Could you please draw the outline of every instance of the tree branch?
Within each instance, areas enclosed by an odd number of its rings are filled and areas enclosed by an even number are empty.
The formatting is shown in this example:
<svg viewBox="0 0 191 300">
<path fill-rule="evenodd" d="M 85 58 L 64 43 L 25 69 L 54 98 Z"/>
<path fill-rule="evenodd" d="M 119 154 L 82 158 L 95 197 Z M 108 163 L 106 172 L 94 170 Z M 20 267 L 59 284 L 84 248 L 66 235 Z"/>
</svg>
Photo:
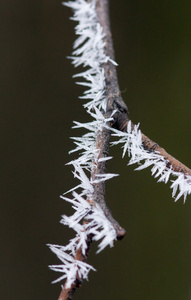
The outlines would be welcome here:
<svg viewBox="0 0 191 300">
<path fill-rule="evenodd" d="M 95 142 L 96 146 L 96 153 L 92 161 L 91 179 L 93 190 L 91 200 L 87 198 L 86 200 L 89 201 L 92 207 L 99 205 L 107 218 L 115 230 L 117 239 L 123 238 L 125 234 L 125 231 L 113 217 L 105 201 L 105 180 L 101 181 L 96 179 L 106 174 L 106 161 L 105 159 L 108 155 L 111 132 L 111 127 L 126 133 L 130 123 L 132 132 L 135 127 L 129 119 L 127 107 L 122 98 L 118 82 L 115 60 L 113 44 L 109 18 L 109 0 L 95 0 L 96 6 L 97 21 L 102 27 L 104 35 L 104 50 L 105 54 L 109 59 L 106 63 L 102 63 L 102 68 L 104 69 L 105 83 L 106 110 L 101 109 L 105 119 L 110 118 L 111 114 L 114 121 L 108 122 L 108 126 L 103 126 L 97 130 L 96 138 Z M 184 174 L 184 176 L 191 176 L 191 170 L 169 154 L 156 143 L 143 134 L 141 134 L 143 148 L 149 152 L 158 154 L 165 159 L 166 167 L 170 168 L 175 172 L 180 172 Z M 80 287 L 82 283 L 82 279 L 77 269 L 75 276 L 75 280 L 69 288 L 67 286 L 67 280 L 64 286 L 58 300 L 70 300 L 77 287 Z M 85 262 L 87 258 L 91 243 L 94 236 L 93 234 L 88 234 L 86 241 L 86 251 L 84 255 L 82 247 L 77 248 L 74 260 Z M 84 231 L 89 221 L 89 219 L 84 222 Z M 91 1 L 87 1 L 87 3 L 91 3 Z"/>
</svg>

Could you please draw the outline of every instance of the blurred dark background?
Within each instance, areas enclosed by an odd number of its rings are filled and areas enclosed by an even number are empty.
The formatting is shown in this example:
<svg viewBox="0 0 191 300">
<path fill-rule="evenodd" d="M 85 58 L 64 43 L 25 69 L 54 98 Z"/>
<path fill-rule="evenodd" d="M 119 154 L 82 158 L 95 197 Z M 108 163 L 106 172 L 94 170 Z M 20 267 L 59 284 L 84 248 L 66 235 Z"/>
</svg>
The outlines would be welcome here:
<svg viewBox="0 0 191 300">
<path fill-rule="evenodd" d="M 74 37 L 74 23 L 68 19 L 72 15 L 69 8 L 62 6 L 60 0 L 22 1 L 1 0 L 0 20 L 1 110 L 0 126 L 1 160 L 0 259 L 0 299 L 34 300 L 39 299 L 57 299 L 60 291 L 60 284 L 51 285 L 51 281 L 57 278 L 58 274 L 48 269 L 48 265 L 58 263 L 57 257 L 47 248 L 46 243 L 66 244 L 74 233 L 58 223 L 62 213 L 71 214 L 71 207 L 58 197 L 77 183 L 72 179 L 71 168 L 64 165 L 73 158 L 68 156 L 68 151 L 72 149 L 73 145 L 69 137 L 79 135 L 78 131 L 71 130 L 73 120 L 85 121 L 87 117 L 78 96 L 83 94 L 83 88 L 76 85 L 71 76 L 76 72 L 66 56 L 71 54 Z M 89 279 L 75 295 L 74 299 L 182 300 L 191 300 L 191 195 L 185 205 L 181 198 L 176 204 L 171 196 L 170 184 L 157 183 L 148 170 L 133 172 L 134 167 L 127 167 L 127 158 L 121 160 L 121 149 L 112 147 L 111 154 L 115 157 L 109 164 L 109 172 L 120 173 L 120 176 L 107 183 L 107 202 L 116 218 L 127 231 L 127 235 L 123 241 L 115 243 L 115 247 L 95 256 L 96 246 L 92 247 L 88 262 L 92 264 L 98 271 L 90 273 Z M 191 108 L 191 1 L 161 1 L 119 0 L 111 2 L 111 20 L 120 86 L 125 101 L 130 111 L 130 116 L 134 123 L 140 122 L 142 131 L 191 168 L 190 114 Z"/>
</svg>

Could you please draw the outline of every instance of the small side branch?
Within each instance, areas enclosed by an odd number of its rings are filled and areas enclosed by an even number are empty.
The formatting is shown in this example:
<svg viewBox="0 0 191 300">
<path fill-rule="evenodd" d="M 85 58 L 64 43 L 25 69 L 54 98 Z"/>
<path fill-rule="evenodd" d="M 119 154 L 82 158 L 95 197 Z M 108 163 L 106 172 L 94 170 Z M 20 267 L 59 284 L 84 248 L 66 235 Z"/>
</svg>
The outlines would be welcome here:
<svg viewBox="0 0 191 300">
<path fill-rule="evenodd" d="M 165 158 L 167 167 L 172 169 L 174 172 L 178 172 L 183 173 L 186 177 L 187 175 L 191 176 L 191 169 L 186 166 L 167 152 L 167 151 L 158 144 L 142 133 L 142 142 L 144 149 L 149 151 L 151 152 L 155 152 Z M 127 128 L 129 121 L 128 117 L 126 114 L 122 113 L 118 113 L 115 117 L 115 128 L 116 128 L 124 132 L 127 132 Z M 134 129 L 134 125 L 131 123 L 132 130 Z"/>
</svg>

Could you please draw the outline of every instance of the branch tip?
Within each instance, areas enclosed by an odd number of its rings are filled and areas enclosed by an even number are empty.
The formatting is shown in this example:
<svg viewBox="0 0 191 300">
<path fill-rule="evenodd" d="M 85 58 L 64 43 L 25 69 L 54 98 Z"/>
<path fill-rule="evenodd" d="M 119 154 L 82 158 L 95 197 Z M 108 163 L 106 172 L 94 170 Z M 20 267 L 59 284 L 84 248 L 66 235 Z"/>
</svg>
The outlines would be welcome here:
<svg viewBox="0 0 191 300">
<path fill-rule="evenodd" d="M 126 234 L 126 230 L 121 227 L 120 227 L 118 231 L 117 232 L 117 240 L 122 240 Z"/>
</svg>

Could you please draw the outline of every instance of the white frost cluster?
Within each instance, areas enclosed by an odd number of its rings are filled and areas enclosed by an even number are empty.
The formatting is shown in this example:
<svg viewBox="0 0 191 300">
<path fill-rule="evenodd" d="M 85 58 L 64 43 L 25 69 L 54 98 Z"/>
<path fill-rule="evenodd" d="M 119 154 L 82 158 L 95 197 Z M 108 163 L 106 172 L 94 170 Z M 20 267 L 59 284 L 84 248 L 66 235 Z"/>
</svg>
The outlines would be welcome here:
<svg viewBox="0 0 191 300">
<path fill-rule="evenodd" d="M 151 172 L 154 177 L 158 178 L 158 182 L 162 182 L 167 183 L 169 180 L 170 176 L 177 178 L 175 179 L 171 179 L 172 197 L 174 197 L 176 202 L 181 196 L 184 196 L 184 203 L 186 200 L 187 195 L 191 194 L 191 176 L 184 174 L 180 172 L 175 172 L 171 167 L 167 167 L 167 161 L 164 157 L 160 155 L 155 151 L 151 152 L 144 149 L 142 143 L 141 132 L 139 128 L 139 124 L 134 126 L 134 128 L 132 131 L 131 121 L 128 122 L 127 132 L 123 132 L 113 129 L 112 130 L 114 131 L 113 135 L 119 137 L 119 140 L 112 143 L 114 145 L 118 144 L 122 144 L 123 150 L 123 157 L 127 153 L 130 158 L 129 165 L 136 164 L 141 165 L 134 170 L 141 170 L 151 166 Z"/>
<path fill-rule="evenodd" d="M 76 250 L 80 248 L 85 256 L 87 248 L 87 237 L 92 234 L 93 240 L 100 241 L 97 252 L 101 252 L 108 244 L 111 248 L 116 237 L 116 231 L 104 214 L 101 208 L 93 201 L 93 195 L 94 191 L 93 184 L 110 179 L 117 174 L 104 174 L 98 175 L 94 178 L 91 178 L 91 174 L 92 166 L 104 160 L 110 159 L 112 157 L 102 158 L 99 159 L 99 150 L 96 146 L 96 138 L 106 125 L 110 119 L 105 119 L 101 111 L 106 111 L 106 101 L 104 96 L 105 90 L 105 81 L 104 70 L 101 65 L 109 60 L 116 64 L 109 57 L 104 54 L 103 30 L 96 18 L 95 1 L 75 0 L 63 4 L 72 8 L 74 12 L 73 20 L 78 22 L 75 31 L 78 37 L 74 44 L 74 50 L 71 57 L 73 63 L 75 67 L 81 65 L 87 69 L 74 77 L 82 77 L 84 81 L 78 83 L 87 87 L 88 89 L 81 98 L 90 100 L 84 106 L 93 119 L 93 121 L 86 123 L 75 122 L 74 128 L 85 128 L 88 132 L 81 137 L 73 137 L 76 148 L 70 152 L 80 151 L 79 157 L 69 163 L 74 167 L 73 176 L 79 180 L 79 184 L 68 192 L 72 193 L 71 199 L 64 196 L 60 197 L 66 201 L 71 203 L 75 213 L 70 216 L 62 215 L 61 223 L 71 228 L 76 232 L 76 236 L 71 240 L 67 246 L 49 245 L 51 249 L 58 257 L 62 261 L 61 265 L 50 266 L 50 268 L 63 274 L 54 282 L 66 279 L 66 288 L 68 288 L 75 282 L 77 272 L 81 279 L 87 279 L 89 271 L 95 269 L 87 263 L 79 261 L 75 259 Z M 88 220 L 87 225 L 82 222 L 83 218 Z"/>
<path fill-rule="evenodd" d="M 77 0 L 64 3 L 66 6 L 71 7 L 74 11 L 74 15 L 71 19 L 75 21 L 79 22 L 75 29 L 76 35 L 79 36 L 74 43 L 74 50 L 71 57 L 73 63 L 75 67 L 81 66 L 89 68 L 85 71 L 74 76 L 75 77 L 82 77 L 85 81 L 76 83 L 86 86 L 89 88 L 84 94 L 85 95 L 79 98 L 91 100 L 83 106 L 89 111 L 93 108 L 97 107 L 104 110 L 106 109 L 106 101 L 104 96 L 105 88 L 105 81 L 104 70 L 101 65 L 110 61 L 114 64 L 117 65 L 111 58 L 105 55 L 104 50 L 104 44 L 103 40 L 104 36 L 103 30 L 101 26 L 97 21 L 97 18 L 95 6 L 95 0 L 88 1 L 82 0 Z"/>
<path fill-rule="evenodd" d="M 73 208 L 76 212 L 69 217 L 65 215 L 62 216 L 61 223 L 68 226 L 76 231 L 76 236 L 71 240 L 67 246 L 49 245 L 51 249 L 63 263 L 60 265 L 53 265 L 49 267 L 53 270 L 63 274 L 56 280 L 53 282 L 55 283 L 62 280 L 67 279 L 66 288 L 69 288 L 74 282 L 76 278 L 76 273 L 78 272 L 79 277 L 84 279 L 88 279 L 88 274 L 90 270 L 96 270 L 92 266 L 84 262 L 75 259 L 75 256 L 77 249 L 81 248 L 82 254 L 85 255 L 87 247 L 87 241 L 88 235 L 93 235 L 93 240 L 101 240 L 101 242 L 98 246 L 99 248 L 97 253 L 101 251 L 108 245 L 113 246 L 113 242 L 116 237 L 116 233 L 112 225 L 106 218 L 103 212 L 100 207 L 96 204 L 92 206 L 80 195 L 73 191 L 73 199 L 62 196 L 63 199 L 73 204 Z M 85 218 L 89 222 L 85 224 L 81 224 L 81 220 Z"/>
</svg>

